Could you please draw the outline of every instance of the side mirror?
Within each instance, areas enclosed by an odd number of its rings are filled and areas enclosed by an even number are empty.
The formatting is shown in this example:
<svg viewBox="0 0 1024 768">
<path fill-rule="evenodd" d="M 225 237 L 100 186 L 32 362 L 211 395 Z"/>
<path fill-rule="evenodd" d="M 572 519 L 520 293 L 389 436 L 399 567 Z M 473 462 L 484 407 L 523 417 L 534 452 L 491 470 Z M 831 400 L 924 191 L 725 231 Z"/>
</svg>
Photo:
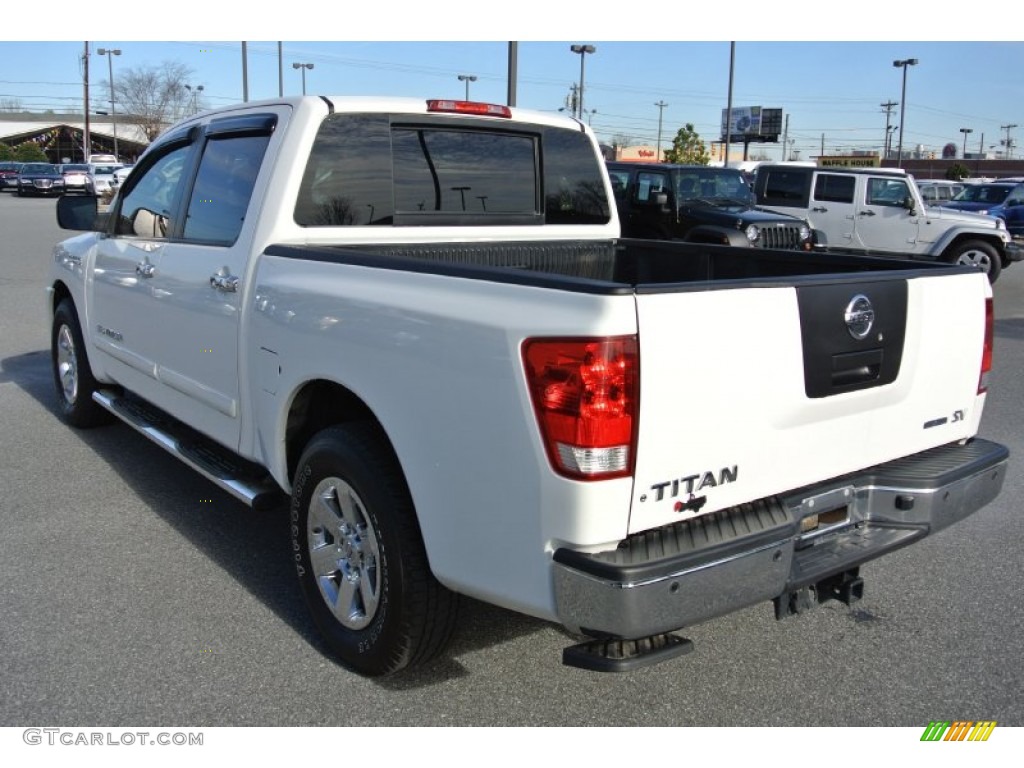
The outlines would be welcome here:
<svg viewBox="0 0 1024 768">
<path fill-rule="evenodd" d="M 916 204 L 914 199 L 910 194 L 904 198 L 903 207 L 913 216 L 916 212 Z"/>
<path fill-rule="evenodd" d="M 663 211 L 668 211 L 668 194 L 665 192 L 657 192 L 651 196 L 651 202 L 659 207 Z"/>
<path fill-rule="evenodd" d="M 92 196 L 78 197 L 63 196 L 58 199 L 56 208 L 58 225 L 62 228 L 77 231 L 102 231 L 106 228 L 107 214 L 99 215 L 97 200 Z"/>
</svg>

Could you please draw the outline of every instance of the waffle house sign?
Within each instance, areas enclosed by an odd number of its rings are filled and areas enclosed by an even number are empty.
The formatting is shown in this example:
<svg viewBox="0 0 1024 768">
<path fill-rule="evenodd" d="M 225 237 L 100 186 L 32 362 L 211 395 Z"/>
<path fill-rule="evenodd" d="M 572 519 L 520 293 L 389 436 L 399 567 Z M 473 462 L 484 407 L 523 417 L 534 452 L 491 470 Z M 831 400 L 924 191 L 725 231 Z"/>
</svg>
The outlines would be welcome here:
<svg viewBox="0 0 1024 768">
<path fill-rule="evenodd" d="M 817 161 L 819 167 L 836 167 L 869 168 L 880 167 L 881 163 L 881 159 L 879 155 L 837 155 L 833 156 L 818 156 Z"/>
</svg>

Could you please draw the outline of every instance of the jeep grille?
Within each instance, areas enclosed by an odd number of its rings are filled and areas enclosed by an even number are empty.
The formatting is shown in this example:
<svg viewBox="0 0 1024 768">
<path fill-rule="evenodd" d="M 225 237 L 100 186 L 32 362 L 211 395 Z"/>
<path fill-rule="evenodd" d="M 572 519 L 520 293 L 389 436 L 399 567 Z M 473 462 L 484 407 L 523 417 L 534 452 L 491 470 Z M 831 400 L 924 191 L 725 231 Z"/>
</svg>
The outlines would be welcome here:
<svg viewBox="0 0 1024 768">
<path fill-rule="evenodd" d="M 760 229 L 761 235 L 756 244 L 760 247 L 774 249 L 799 249 L 801 245 L 799 225 L 795 226 L 776 226 L 768 225 Z"/>
</svg>

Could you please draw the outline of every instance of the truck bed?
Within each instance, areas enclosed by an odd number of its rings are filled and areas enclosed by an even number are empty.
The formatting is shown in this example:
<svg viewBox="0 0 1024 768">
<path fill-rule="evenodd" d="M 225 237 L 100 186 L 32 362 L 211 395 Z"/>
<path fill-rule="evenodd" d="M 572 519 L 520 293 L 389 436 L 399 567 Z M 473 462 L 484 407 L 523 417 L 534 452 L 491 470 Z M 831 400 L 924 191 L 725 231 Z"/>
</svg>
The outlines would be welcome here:
<svg viewBox="0 0 1024 768">
<path fill-rule="evenodd" d="M 934 274 L 937 270 L 964 272 L 970 268 L 926 262 L 853 255 L 811 253 L 766 249 L 747 249 L 707 244 L 631 239 L 611 241 L 575 241 L 399 244 L 352 247 L 273 245 L 266 250 L 267 255 L 456 276 L 604 294 L 657 290 L 714 289 L 718 283 L 728 282 L 730 287 L 737 287 L 736 282 L 764 285 L 766 281 L 784 280 L 787 284 L 850 273 L 907 271 Z"/>
</svg>

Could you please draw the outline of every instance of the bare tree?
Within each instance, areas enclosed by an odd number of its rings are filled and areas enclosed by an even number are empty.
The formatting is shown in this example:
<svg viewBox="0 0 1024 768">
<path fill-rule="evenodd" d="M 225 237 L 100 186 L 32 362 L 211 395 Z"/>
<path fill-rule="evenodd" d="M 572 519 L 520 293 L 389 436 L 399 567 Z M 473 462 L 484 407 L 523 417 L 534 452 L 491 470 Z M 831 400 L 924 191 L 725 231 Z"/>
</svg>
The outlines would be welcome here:
<svg viewBox="0 0 1024 768">
<path fill-rule="evenodd" d="M 118 105 L 119 120 L 125 123 L 139 125 L 151 142 L 182 114 L 188 113 L 193 95 L 185 86 L 193 75 L 193 70 L 180 62 L 165 62 L 161 65 L 131 68 L 117 74 L 115 78 L 115 98 Z"/>
<path fill-rule="evenodd" d="M 17 98 L 4 98 L 0 100 L 0 112 L 11 113 L 21 112 L 25 111 L 21 101 Z"/>
<path fill-rule="evenodd" d="M 617 149 L 621 149 L 630 146 L 635 142 L 634 138 L 627 134 L 617 133 L 611 137 L 610 141 L 612 146 Z"/>
</svg>

